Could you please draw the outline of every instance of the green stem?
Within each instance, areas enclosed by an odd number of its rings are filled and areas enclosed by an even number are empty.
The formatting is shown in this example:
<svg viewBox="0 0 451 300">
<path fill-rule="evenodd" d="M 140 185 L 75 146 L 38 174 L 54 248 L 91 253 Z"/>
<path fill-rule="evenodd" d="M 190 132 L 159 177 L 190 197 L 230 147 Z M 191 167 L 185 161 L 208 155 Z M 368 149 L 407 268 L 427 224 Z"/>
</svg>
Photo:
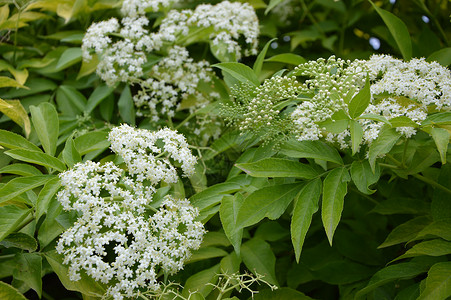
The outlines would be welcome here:
<svg viewBox="0 0 451 300">
<path fill-rule="evenodd" d="M 406 155 L 408 146 L 410 139 L 406 138 L 405 139 L 405 140 L 402 159 L 401 165 L 405 168 L 406 168 L 406 164 L 405 163 L 406 159 Z"/>
<path fill-rule="evenodd" d="M 431 16 L 433 20 L 435 26 L 437 27 L 440 34 L 445 44 L 445 46 L 449 46 L 448 40 L 444 31 L 437 19 L 433 16 Z"/>
<path fill-rule="evenodd" d="M 175 127 L 175 130 L 177 130 L 181 127 L 187 122 L 191 119 L 196 116 L 196 113 L 192 113 L 194 114 L 191 114 L 181 122 Z"/>
<path fill-rule="evenodd" d="M 400 167 L 389 164 L 384 163 L 380 163 L 378 164 L 382 167 L 384 167 L 392 169 L 400 169 L 398 168 Z"/>
<path fill-rule="evenodd" d="M 352 187 L 349 188 L 349 190 L 354 192 L 358 194 L 369 201 L 377 205 L 380 203 L 371 197 L 359 191 L 359 190 Z"/>
<path fill-rule="evenodd" d="M 419 174 L 409 174 L 412 176 L 432 186 L 448 193 L 451 194 L 451 189 L 448 188 L 442 185 L 437 182 Z M 385 156 L 389 159 L 401 169 L 405 169 L 404 168 L 402 165 L 402 163 L 397 160 L 392 156 L 388 154 Z"/>
<path fill-rule="evenodd" d="M 340 29 L 339 36 L 338 54 L 339 55 L 343 55 L 344 43 L 345 34 L 348 17 L 347 13 L 345 13 L 345 16 L 344 16 L 342 25 Z"/>
<path fill-rule="evenodd" d="M 171 117 L 169 115 L 168 117 L 168 121 L 167 119 L 168 123 L 170 129 L 174 129 L 174 125 Z"/>
<path fill-rule="evenodd" d="M 435 181 L 423 176 L 419 174 L 413 174 L 412 176 L 426 183 L 430 184 L 430 185 L 448 193 L 451 194 L 451 189 L 449 189 L 446 187 L 440 184 Z"/>
<path fill-rule="evenodd" d="M 42 293 L 43 299 L 50 300 L 55 300 L 55 298 L 54 298 L 46 292 L 43 290 L 42 289 Z"/>
<path fill-rule="evenodd" d="M 324 35 L 324 33 L 320 26 L 319 27 L 318 23 L 315 18 L 311 13 L 309 7 L 305 4 L 305 0 L 301 0 L 301 4 L 302 8 L 304 11 L 306 15 L 312 23 L 315 28 L 323 35 Z"/>
<path fill-rule="evenodd" d="M 13 65 L 16 65 L 17 46 L 17 37 L 19 28 L 19 24 L 21 11 L 22 10 L 20 6 L 14 1 L 15 6 L 18 8 L 18 14 L 17 18 L 15 31 L 14 36 L 14 48 L 13 61 Z"/>
<path fill-rule="evenodd" d="M 21 230 L 26 226 L 29 224 L 35 219 L 34 214 L 30 214 L 23 222 L 20 226 L 17 227 L 15 231 L 17 232 Z"/>
</svg>

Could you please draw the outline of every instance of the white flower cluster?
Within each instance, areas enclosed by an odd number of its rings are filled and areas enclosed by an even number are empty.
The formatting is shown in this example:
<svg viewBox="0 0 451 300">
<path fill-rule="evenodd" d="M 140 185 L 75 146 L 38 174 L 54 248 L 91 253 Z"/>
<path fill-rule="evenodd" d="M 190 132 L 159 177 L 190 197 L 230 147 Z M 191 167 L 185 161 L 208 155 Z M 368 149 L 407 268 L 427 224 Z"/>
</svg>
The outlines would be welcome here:
<svg viewBox="0 0 451 300">
<path fill-rule="evenodd" d="M 198 42 L 209 42 L 213 53 L 217 55 L 240 58 L 243 54 L 256 54 L 259 31 L 258 19 L 252 6 L 246 3 L 224 1 L 216 5 L 205 4 L 197 6 L 194 10 L 176 10 L 171 8 L 183 3 L 178 0 L 124 0 L 122 7 L 124 17 L 119 21 L 115 19 L 92 24 L 85 35 L 82 47 L 84 60 L 90 60 L 94 52 L 99 58 L 97 73 L 110 87 L 120 82 L 125 82 L 139 87 L 133 98 L 139 116 L 149 117 L 153 126 L 159 127 L 163 121 L 172 119 L 178 111 L 185 110 L 191 113 L 204 107 L 219 97 L 214 82 L 214 75 L 207 60 L 196 61 L 191 58 L 186 46 Z M 195 138 L 207 139 L 218 134 L 217 127 L 213 133 L 210 125 L 215 120 L 201 120 L 201 116 L 197 115 L 192 123 L 184 125 L 193 133 Z M 159 20 L 160 24 L 157 30 L 153 32 L 145 13 L 150 11 L 162 11 L 165 16 Z M 243 51 L 242 44 L 247 45 Z"/>
<path fill-rule="evenodd" d="M 158 210 L 150 206 L 155 192 L 155 188 L 160 181 L 176 182 L 177 178 L 174 173 L 176 169 L 169 163 L 169 158 L 181 164 L 181 168 L 186 175 L 191 175 L 196 159 L 190 153 L 184 137 L 168 129 L 152 132 L 132 128 L 126 125 L 111 130 L 110 137 L 113 151 L 123 157 L 126 167 L 126 171 L 109 162 L 103 165 L 90 161 L 76 164 L 72 169 L 60 174 L 61 183 L 64 188 L 57 196 L 64 209 L 78 211 L 79 217 L 75 224 L 62 234 L 56 248 L 58 253 L 64 255 L 64 264 L 69 264 L 69 278 L 74 281 L 81 279 L 81 274 L 85 273 L 97 281 L 109 285 L 105 295 L 118 299 L 137 297 L 143 291 L 157 291 L 160 287 L 158 280 L 159 273 L 172 274 L 183 268 L 184 262 L 191 256 L 191 251 L 200 247 L 205 230 L 200 222 L 195 221 L 199 211 L 185 199 L 176 199 L 167 195 Z"/>
<path fill-rule="evenodd" d="M 309 78 L 303 83 L 303 92 L 310 96 L 312 100 L 305 100 L 299 104 L 291 115 L 292 120 L 298 127 L 298 140 L 316 140 L 322 137 L 322 130 L 318 124 L 328 119 L 336 112 L 342 109 L 346 109 L 345 99 L 350 92 L 352 97 L 356 91 L 365 84 L 366 70 L 360 66 L 359 60 L 353 63 L 331 56 L 328 60 L 320 59 L 306 63 L 295 68 L 295 75 Z"/>
<path fill-rule="evenodd" d="M 211 82 L 213 74 L 208 62 L 206 61 L 194 62 L 185 47 L 175 46 L 170 49 L 167 57 L 165 57 L 153 66 L 150 73 L 151 77 L 145 80 L 140 83 L 141 88 L 133 98 L 137 108 L 142 109 L 149 109 L 152 121 L 157 122 L 163 114 L 172 118 L 178 109 L 185 103 L 192 99 L 197 100 L 189 108 L 191 112 L 208 104 L 213 97 L 202 93 L 197 88 L 200 82 Z"/>
<path fill-rule="evenodd" d="M 186 45 L 194 42 L 204 41 L 205 37 L 197 36 L 193 40 L 187 39 L 188 34 L 202 29 L 210 35 L 206 37 L 211 39 L 214 46 L 222 42 L 229 53 L 233 53 L 240 59 L 242 50 L 237 40 L 243 35 L 245 41 L 250 47 L 249 52 L 255 55 L 258 44 L 259 24 L 254 9 L 248 3 L 232 3 L 225 1 L 215 5 L 204 4 L 197 6 L 195 10 L 185 10 L 181 11 L 171 10 L 162 20 L 158 32 L 151 32 L 145 27 L 149 25 L 149 21 L 144 14 L 146 9 L 156 10 L 161 6 L 168 7 L 177 1 L 128 0 L 123 2 L 123 11 L 125 16 L 120 22 L 115 19 L 92 24 L 83 39 L 83 57 L 88 61 L 91 57 L 91 49 L 101 57 L 97 70 L 100 77 L 110 85 L 120 82 L 139 83 L 144 74 L 142 69 L 147 62 L 146 54 L 160 50 L 165 42 L 170 48 L 174 45 Z M 114 40 L 111 36 L 115 36 Z"/>
<path fill-rule="evenodd" d="M 324 131 L 321 127 L 321 122 L 332 117 L 335 112 L 342 110 L 347 113 L 348 109 L 347 104 L 351 98 L 363 88 L 366 77 L 370 79 L 371 101 L 363 114 L 370 114 L 382 116 L 389 121 L 399 117 L 406 117 L 418 125 L 427 117 L 428 111 L 447 111 L 451 109 L 451 72 L 435 62 L 430 63 L 422 59 L 413 59 L 409 62 L 405 62 L 387 55 L 374 55 L 367 61 L 357 60 L 353 62 L 345 62 L 338 60 L 339 65 L 320 64 L 312 69 L 320 60 L 301 67 L 308 72 L 299 72 L 298 75 L 314 76 L 314 79 L 306 80 L 305 84 L 315 93 L 311 101 L 302 102 L 291 115 L 292 119 L 300 128 L 299 140 L 311 140 L 321 138 Z M 358 119 L 363 131 L 363 144 L 370 144 L 378 135 L 384 123 L 370 119 Z M 341 148 L 348 148 L 350 144 L 350 131 L 347 129 L 340 133 L 334 133 L 326 132 L 326 139 L 330 142 L 337 142 Z M 414 127 L 396 127 L 397 131 L 409 138 L 417 131 Z"/>
<path fill-rule="evenodd" d="M 145 27 L 150 21 L 145 17 L 138 17 L 134 18 L 126 17 L 121 20 L 121 27 L 117 20 L 113 18 L 107 21 L 92 24 L 89 28 L 83 39 L 82 50 L 84 59 L 87 60 L 91 59 L 91 48 L 100 57 L 97 69 L 97 73 L 110 87 L 120 81 L 133 83 L 139 80 L 144 74 L 143 69 L 144 65 L 147 61 L 147 53 L 160 48 L 162 44 L 161 40 L 153 39 L 149 32 Z M 118 37 L 112 38 L 113 35 L 122 37 Z"/>
<path fill-rule="evenodd" d="M 187 142 L 184 136 L 168 128 L 161 129 L 155 132 L 150 132 L 144 129 L 136 129 L 125 124 L 118 127 L 113 128 L 109 136 L 112 150 L 123 158 L 131 175 L 135 175 L 139 182 L 148 180 L 155 185 L 161 181 L 169 183 L 173 183 L 177 182 L 177 172 L 170 159 L 180 164 L 185 176 L 191 176 L 194 172 L 194 167 L 197 161 L 196 157 L 192 155 Z"/>
<path fill-rule="evenodd" d="M 225 116 L 242 130 L 257 130 L 269 132 L 277 132 L 283 136 L 293 134 L 300 140 L 316 140 L 323 138 L 332 143 L 338 143 L 341 148 L 351 147 L 350 129 L 345 128 L 338 132 L 330 132 L 325 126 L 335 126 L 330 124 L 340 120 L 346 128 L 346 121 L 351 119 L 348 104 L 361 91 L 368 78 L 370 87 L 370 103 L 362 114 L 377 116 L 357 119 L 363 130 L 363 144 L 370 145 L 373 140 L 377 138 L 382 127 L 385 123 L 376 119 L 383 117 L 395 127 L 397 131 L 408 138 L 415 134 L 418 126 L 425 120 L 430 112 L 451 111 L 451 71 L 435 62 L 427 62 L 423 59 L 413 59 L 407 62 L 385 55 L 374 55 L 368 60 L 345 61 L 338 58 L 320 59 L 300 65 L 288 76 L 276 77 L 266 81 L 262 86 L 255 88 L 239 89 L 235 94 L 236 101 L 234 105 L 225 109 Z M 281 100 L 287 100 L 281 107 Z M 282 127 L 281 122 L 289 123 Z"/>
<path fill-rule="evenodd" d="M 121 11 L 123 15 L 133 18 L 144 14 L 149 11 L 157 12 L 163 9 L 169 9 L 171 6 L 180 2 L 180 0 L 123 0 Z"/>
</svg>

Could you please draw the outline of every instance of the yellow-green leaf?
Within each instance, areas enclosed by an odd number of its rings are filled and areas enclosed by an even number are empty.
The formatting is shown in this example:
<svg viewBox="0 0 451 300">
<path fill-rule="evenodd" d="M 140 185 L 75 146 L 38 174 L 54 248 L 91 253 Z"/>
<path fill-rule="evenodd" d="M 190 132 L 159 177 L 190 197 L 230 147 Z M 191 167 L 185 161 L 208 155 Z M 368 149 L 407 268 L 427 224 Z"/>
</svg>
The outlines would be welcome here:
<svg viewBox="0 0 451 300">
<path fill-rule="evenodd" d="M 27 87 L 21 84 L 17 81 L 11 78 L 4 76 L 0 76 L 0 88 L 9 87 L 23 88 L 28 89 Z"/>
<path fill-rule="evenodd" d="M 0 111 L 7 116 L 13 121 L 23 128 L 26 137 L 30 135 L 31 127 L 30 120 L 27 113 L 19 100 L 4 100 L 0 98 Z"/>
<path fill-rule="evenodd" d="M 425 288 L 420 295 L 418 299 L 448 299 L 451 295 L 451 262 L 442 262 L 433 265 L 429 271 L 426 280 Z"/>
<path fill-rule="evenodd" d="M 4 282 L 0 281 L 0 299 L 17 300 L 27 300 L 19 291 L 10 285 Z"/>
</svg>

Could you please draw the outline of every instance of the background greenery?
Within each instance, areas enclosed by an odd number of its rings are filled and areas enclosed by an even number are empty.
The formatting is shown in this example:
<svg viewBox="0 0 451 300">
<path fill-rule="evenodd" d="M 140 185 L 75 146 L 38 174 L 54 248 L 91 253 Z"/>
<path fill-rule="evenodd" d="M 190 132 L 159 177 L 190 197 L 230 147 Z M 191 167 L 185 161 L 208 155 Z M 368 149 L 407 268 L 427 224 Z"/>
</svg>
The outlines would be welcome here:
<svg viewBox="0 0 451 300">
<path fill-rule="evenodd" d="M 451 180 L 449 136 L 440 148 L 428 134 L 421 132 L 409 142 L 393 142 L 394 147 L 380 150 L 388 156 L 378 160 L 374 174 L 367 159 L 322 143 L 289 142 L 277 147 L 261 143 L 257 136 L 239 134 L 234 128 L 216 124 L 223 130 L 220 138 L 196 146 L 201 159 L 196 176 L 172 187 L 170 192 L 185 195 L 198 208 L 209 232 L 201 249 L 196 252 L 183 271 L 171 278 L 184 286 L 182 296 L 197 289 L 196 299 L 216 299 L 219 293 L 206 283 L 216 284 L 220 278 L 216 274 L 250 271 L 265 275 L 265 280 L 281 288 L 273 292 L 264 285 L 251 287 L 259 292 L 255 299 L 445 299 L 451 296 Z M 54 195 L 60 187 L 57 175 L 78 162 L 88 160 L 105 161 L 113 159 L 106 136 L 112 126 L 124 123 L 150 128 L 148 119 L 136 116 L 132 99 L 133 89 L 124 84 L 109 88 L 95 74 L 96 62 L 82 62 L 81 41 L 91 23 L 119 16 L 120 1 L 93 0 L 0 1 L 0 110 L 3 114 L 0 120 L 0 174 L 0 299 L 42 298 L 49 299 L 88 299 L 102 293 L 103 288 L 87 277 L 78 282 L 71 282 L 66 275 L 67 268 L 54 250 L 56 238 L 75 220 L 75 216 L 62 210 Z M 256 80 L 256 86 L 281 69 L 290 69 L 305 61 L 333 55 L 346 59 L 367 58 L 373 53 L 387 53 L 407 60 L 413 57 L 425 57 L 448 67 L 451 62 L 450 0 L 430 0 L 367 1 L 361 0 L 289 0 L 292 14 L 284 19 L 276 7 L 289 1 L 248 0 L 258 13 L 261 26 L 260 55 L 245 58 L 240 62 L 252 68 L 252 74 L 241 64 L 219 64 L 215 71 L 219 78 L 225 78 L 220 102 L 228 102 L 231 85 L 238 80 Z M 210 51 L 196 51 L 208 47 L 200 41 L 189 47 L 196 59 L 205 58 L 213 64 L 220 63 Z M 449 114 L 433 121 L 449 133 L 451 121 Z M 246 292 L 231 291 L 224 296 L 246 299 L 251 295 Z M 376 37 L 381 45 L 377 50 L 368 42 Z M 174 127 L 188 116 L 182 115 L 174 120 Z M 203 1 L 189 1 L 185 7 L 193 7 Z M 209 112 L 216 118 L 220 109 L 213 109 Z M 303 170 L 303 165 L 312 167 L 312 173 Z M 327 209 L 330 198 L 336 203 Z"/>
</svg>

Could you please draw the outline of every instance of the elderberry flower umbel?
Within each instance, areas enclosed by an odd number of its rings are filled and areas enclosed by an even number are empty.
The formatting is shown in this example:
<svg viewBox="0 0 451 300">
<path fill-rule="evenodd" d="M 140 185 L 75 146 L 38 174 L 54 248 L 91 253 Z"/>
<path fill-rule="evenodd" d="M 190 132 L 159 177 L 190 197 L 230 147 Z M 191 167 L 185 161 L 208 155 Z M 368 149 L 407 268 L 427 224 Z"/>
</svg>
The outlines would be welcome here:
<svg viewBox="0 0 451 300">
<path fill-rule="evenodd" d="M 246 85 L 242 85 L 233 91 L 236 100 L 234 104 L 223 107 L 223 114 L 230 123 L 236 125 L 241 131 L 253 131 L 263 135 L 267 139 L 285 138 L 294 136 L 299 140 L 313 140 L 324 139 L 331 143 L 336 143 L 343 149 L 351 146 L 350 120 L 357 122 L 361 126 L 363 133 L 362 144 L 370 145 L 378 136 L 382 128 L 388 124 L 402 121 L 401 126 L 393 125 L 399 133 L 408 138 L 414 135 L 417 129 L 430 113 L 451 111 L 451 71 L 435 62 L 427 62 L 422 58 L 406 62 L 387 55 L 374 55 L 368 60 L 346 61 L 333 56 L 328 59 L 320 59 L 300 65 L 293 70 L 289 76 L 276 76 L 266 80 L 262 85 L 256 88 Z M 350 114 L 349 103 L 364 87 L 368 79 L 370 94 L 369 104 L 358 119 Z"/>
<path fill-rule="evenodd" d="M 134 175 L 138 181 L 148 180 L 154 185 L 162 181 L 169 183 L 173 183 L 177 182 L 177 174 L 176 169 L 172 164 L 170 159 L 180 164 L 184 176 L 191 176 L 194 172 L 194 167 L 197 161 L 196 157 L 192 155 L 187 142 L 184 136 L 170 129 L 166 128 L 153 132 L 143 129 L 137 129 L 125 124 L 112 129 L 109 135 L 109 140 L 111 143 L 111 149 L 117 154 L 122 157 L 127 166 L 129 174 Z"/>
<path fill-rule="evenodd" d="M 79 216 L 74 225 L 64 232 L 58 242 L 56 249 L 64 258 L 63 263 L 69 265 L 69 278 L 74 281 L 80 280 L 83 273 L 107 286 L 106 295 L 118 299 L 136 297 L 146 291 L 158 291 L 160 287 L 158 279 L 162 272 L 169 275 L 182 269 L 186 260 L 191 256 L 191 251 L 199 248 L 205 231 L 202 224 L 194 219 L 198 216 L 198 210 L 185 199 L 178 199 L 168 195 L 162 199 L 161 205 L 152 202 L 159 182 L 175 183 L 177 179 L 176 169 L 172 162 L 180 163 L 184 176 L 192 175 L 196 159 L 191 153 L 183 136 L 169 129 L 164 129 L 154 132 L 123 125 L 112 130 L 109 137 L 113 149 L 124 161 L 127 168 L 123 169 L 110 162 L 103 164 L 90 161 L 76 164 L 73 168 L 60 174 L 62 189 L 56 196 L 65 210 L 75 210 Z"/>
<path fill-rule="evenodd" d="M 123 6 L 126 15 L 120 22 L 115 19 L 92 24 L 83 38 L 82 50 L 85 61 L 91 59 L 91 50 L 101 57 L 97 69 L 97 74 L 109 85 L 113 85 L 118 82 L 138 83 L 147 77 L 143 70 L 147 61 L 147 54 L 154 52 L 167 52 L 163 45 L 170 49 L 176 45 L 183 47 L 194 42 L 211 41 L 212 48 L 223 44 L 221 49 L 239 59 L 242 55 L 256 54 L 258 43 L 259 26 L 258 19 L 254 10 L 250 4 L 224 1 L 216 5 L 205 4 L 197 6 L 195 10 L 170 10 L 165 18 L 163 18 L 157 32 L 150 32 L 148 28 L 149 20 L 142 12 L 147 8 L 157 9 L 164 6 L 161 1 L 124 1 Z M 185 39 L 192 33 L 198 32 L 201 28 L 210 34 L 195 40 Z M 238 41 L 242 36 L 247 47 L 244 51 Z M 130 9 L 124 7 L 129 2 L 134 4 Z M 115 36 L 114 40 L 111 36 Z"/>
</svg>

